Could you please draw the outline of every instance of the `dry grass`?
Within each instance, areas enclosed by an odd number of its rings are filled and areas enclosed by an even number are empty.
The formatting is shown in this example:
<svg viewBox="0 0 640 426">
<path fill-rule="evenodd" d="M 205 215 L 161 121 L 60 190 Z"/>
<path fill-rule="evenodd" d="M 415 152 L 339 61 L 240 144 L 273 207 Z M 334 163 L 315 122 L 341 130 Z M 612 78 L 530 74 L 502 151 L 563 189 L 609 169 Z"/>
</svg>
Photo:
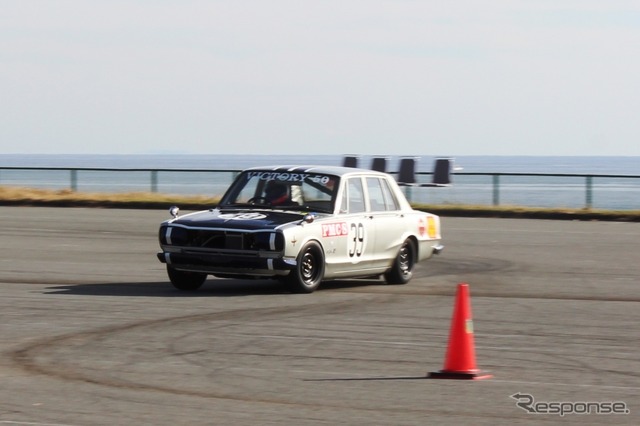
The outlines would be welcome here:
<svg viewBox="0 0 640 426">
<path fill-rule="evenodd" d="M 149 206 L 157 205 L 157 206 L 180 203 L 180 204 L 208 206 L 217 203 L 217 199 L 201 196 L 181 196 L 166 194 L 140 192 L 124 193 L 99 193 L 75 192 L 68 189 L 60 190 L 48 190 L 29 188 L 0 186 L 0 204 L 21 205 L 90 205 L 110 207 L 116 205 L 122 205 L 122 207 Z"/>
</svg>

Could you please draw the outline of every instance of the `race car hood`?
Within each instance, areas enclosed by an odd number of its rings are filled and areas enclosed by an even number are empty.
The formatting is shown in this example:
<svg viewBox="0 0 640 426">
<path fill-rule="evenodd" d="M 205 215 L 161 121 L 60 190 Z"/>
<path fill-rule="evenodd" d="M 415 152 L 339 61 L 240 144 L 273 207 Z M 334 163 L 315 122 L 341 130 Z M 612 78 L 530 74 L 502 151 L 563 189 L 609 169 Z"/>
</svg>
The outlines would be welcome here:
<svg viewBox="0 0 640 426">
<path fill-rule="evenodd" d="M 171 224 L 195 228 L 238 229 L 249 230 L 272 229 L 288 223 L 301 221 L 304 217 L 306 213 L 265 210 L 212 209 L 212 210 L 198 212 L 189 214 L 170 221 Z"/>
</svg>

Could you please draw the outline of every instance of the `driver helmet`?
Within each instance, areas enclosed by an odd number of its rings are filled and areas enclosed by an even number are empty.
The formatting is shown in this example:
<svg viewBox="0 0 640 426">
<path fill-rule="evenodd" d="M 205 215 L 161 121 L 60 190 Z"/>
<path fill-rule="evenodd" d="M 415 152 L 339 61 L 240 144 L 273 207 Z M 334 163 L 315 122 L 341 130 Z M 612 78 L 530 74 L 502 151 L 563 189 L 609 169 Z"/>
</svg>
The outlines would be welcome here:
<svg viewBox="0 0 640 426">
<path fill-rule="evenodd" d="M 269 181 L 265 189 L 265 197 L 271 204 L 276 205 L 284 204 L 289 202 L 289 189 L 288 185 L 275 181 Z"/>
</svg>

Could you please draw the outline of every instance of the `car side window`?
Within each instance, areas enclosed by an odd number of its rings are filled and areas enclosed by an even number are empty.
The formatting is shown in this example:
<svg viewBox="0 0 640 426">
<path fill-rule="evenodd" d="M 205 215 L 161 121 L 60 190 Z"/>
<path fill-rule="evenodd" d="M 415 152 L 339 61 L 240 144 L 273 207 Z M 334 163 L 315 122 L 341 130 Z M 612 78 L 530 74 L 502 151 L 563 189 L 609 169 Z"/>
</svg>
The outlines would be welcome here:
<svg viewBox="0 0 640 426">
<path fill-rule="evenodd" d="M 366 180 L 369 198 L 370 206 L 371 211 L 383 211 L 387 210 L 385 202 L 385 198 L 381 184 L 380 179 L 375 177 L 367 177 Z"/>
<path fill-rule="evenodd" d="M 342 214 L 348 213 L 348 190 L 346 187 L 342 193 L 342 196 L 340 202 L 339 213 Z"/>
<path fill-rule="evenodd" d="M 362 184 L 362 180 L 359 178 L 350 178 L 347 185 L 348 191 L 348 201 L 348 213 L 357 213 L 365 211 L 365 206 L 364 193 Z"/>
<path fill-rule="evenodd" d="M 394 211 L 399 210 L 399 205 L 397 199 L 391 190 L 388 181 L 385 179 L 381 179 L 380 181 L 385 202 L 385 209 L 388 211 Z"/>
</svg>

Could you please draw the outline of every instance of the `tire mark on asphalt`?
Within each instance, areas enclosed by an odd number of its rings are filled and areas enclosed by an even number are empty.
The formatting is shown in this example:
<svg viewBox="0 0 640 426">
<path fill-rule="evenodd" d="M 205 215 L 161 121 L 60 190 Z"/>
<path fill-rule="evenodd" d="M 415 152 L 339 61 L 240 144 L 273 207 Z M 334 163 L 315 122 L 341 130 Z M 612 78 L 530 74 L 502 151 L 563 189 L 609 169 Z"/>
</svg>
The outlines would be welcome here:
<svg viewBox="0 0 640 426">
<path fill-rule="evenodd" d="M 512 262 L 503 259 L 485 258 L 473 257 L 475 258 L 456 259 L 437 258 L 430 262 L 428 261 L 420 264 L 416 271 L 418 275 L 423 277 L 455 275 L 471 273 L 476 273 L 493 272 L 515 270 L 517 265 Z"/>
<path fill-rule="evenodd" d="M 585 296 L 561 294 L 535 294 L 515 291 L 508 293 L 501 293 L 495 290 L 484 290 L 481 288 L 475 287 L 472 294 L 473 298 L 523 299 L 544 300 L 573 301 L 590 301 L 613 302 L 626 302 L 635 303 L 640 302 L 640 297 L 610 296 Z M 439 286 L 432 286 L 420 288 L 402 287 L 394 287 L 390 290 L 364 286 L 358 287 L 353 287 L 341 289 L 336 287 L 334 291 L 348 293 L 371 294 L 391 294 L 399 296 L 454 296 L 456 292 L 456 286 L 453 284 L 447 287 Z"/>
<path fill-rule="evenodd" d="M 32 343 L 9 353 L 11 359 L 19 367 L 25 371 L 67 381 L 75 381 L 102 386 L 131 390 L 148 391 L 212 399 L 222 399 L 256 403 L 277 404 L 289 406 L 337 408 L 357 411 L 374 412 L 382 411 L 404 413 L 411 412 L 422 414 L 448 412 L 438 409 L 425 409 L 413 410 L 405 408 L 383 407 L 355 407 L 345 404 L 296 401 L 276 396 L 255 396 L 247 397 L 227 392 L 177 388 L 167 385 L 139 383 L 111 377 L 100 376 L 96 377 L 77 369 L 73 369 L 71 365 L 50 365 L 36 360 L 39 354 L 72 342 L 75 344 L 103 339 L 111 335 L 146 327 L 177 325 L 181 323 L 197 321 L 216 321 L 242 318 L 242 322 L 248 322 L 270 318 L 286 319 L 317 314 L 333 314 L 349 312 L 355 305 L 388 302 L 390 297 L 376 297 L 365 299 L 288 307 L 253 309 L 242 309 L 230 311 L 192 315 L 143 321 L 139 322 L 58 336 Z M 469 417 L 477 417 L 478 413 L 472 413 Z M 496 416 L 488 415 L 491 419 Z"/>
<path fill-rule="evenodd" d="M 383 295 L 386 297 L 373 297 L 348 301 L 319 304 L 309 304 L 300 306 L 253 309 L 241 309 L 230 311 L 200 314 L 150 320 L 59 336 L 33 343 L 8 353 L 14 363 L 27 372 L 67 381 L 73 381 L 125 390 L 156 392 L 182 396 L 212 399 L 219 399 L 243 402 L 317 409 L 334 409 L 349 410 L 353 412 L 376 413 L 384 412 L 393 415 L 450 415 L 451 411 L 443 407 L 414 409 L 405 407 L 380 407 L 352 406 L 346 401 L 342 403 L 297 401 L 271 395 L 244 396 L 221 391 L 210 391 L 176 388 L 169 385 L 148 384 L 127 381 L 111 377 L 93 377 L 80 371 L 66 368 L 68 366 L 41 364 L 37 359 L 38 354 L 73 341 L 83 340 L 87 341 L 103 339 L 110 335 L 145 327 L 162 326 L 169 324 L 177 325 L 184 322 L 226 320 L 242 318 L 243 323 L 269 318 L 286 319 L 321 314 L 330 314 L 347 313 L 357 305 L 377 303 L 387 303 L 394 300 L 396 295 Z M 457 418 L 482 418 L 508 420 L 510 417 L 497 414 L 455 412 Z M 368 380 L 407 380 L 407 377 L 382 377 Z M 426 377 L 414 377 L 410 380 L 424 380 Z"/>
</svg>

